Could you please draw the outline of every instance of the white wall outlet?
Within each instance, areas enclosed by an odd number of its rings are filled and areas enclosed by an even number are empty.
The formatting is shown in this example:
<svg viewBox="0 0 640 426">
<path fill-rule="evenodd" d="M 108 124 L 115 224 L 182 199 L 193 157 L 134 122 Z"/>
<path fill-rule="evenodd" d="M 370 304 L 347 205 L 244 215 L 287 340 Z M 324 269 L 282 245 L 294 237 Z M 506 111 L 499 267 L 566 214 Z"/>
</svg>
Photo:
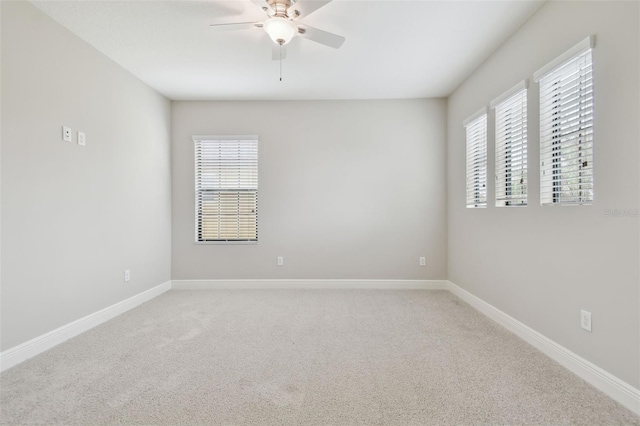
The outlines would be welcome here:
<svg viewBox="0 0 640 426">
<path fill-rule="evenodd" d="M 87 145 L 86 144 L 86 137 L 84 132 L 82 132 L 78 131 L 77 136 L 77 141 L 78 145 L 83 146 Z"/>
<path fill-rule="evenodd" d="M 278 256 L 277 259 L 277 265 L 279 266 L 283 266 L 284 264 L 284 258 L 282 256 Z"/>
<path fill-rule="evenodd" d="M 63 125 L 62 132 L 62 136 L 64 141 L 71 142 L 72 140 L 72 132 L 71 128 L 64 126 Z"/>
<path fill-rule="evenodd" d="M 419 257 L 419 265 L 422 266 L 426 266 L 426 257 Z"/>
<path fill-rule="evenodd" d="M 592 315 L 591 313 L 581 309 L 580 314 L 580 323 L 582 328 L 590 332 L 592 331 Z"/>
<path fill-rule="evenodd" d="M 124 271 L 124 280 L 125 282 L 129 282 L 131 278 L 130 270 L 128 269 Z"/>
</svg>

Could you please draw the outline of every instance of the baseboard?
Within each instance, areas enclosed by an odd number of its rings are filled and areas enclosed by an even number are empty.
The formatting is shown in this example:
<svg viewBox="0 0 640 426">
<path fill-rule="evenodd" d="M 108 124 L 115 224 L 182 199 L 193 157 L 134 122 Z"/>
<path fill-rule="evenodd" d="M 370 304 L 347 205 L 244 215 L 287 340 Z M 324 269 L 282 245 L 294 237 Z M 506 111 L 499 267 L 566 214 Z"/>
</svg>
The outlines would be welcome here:
<svg viewBox="0 0 640 426">
<path fill-rule="evenodd" d="M 474 295 L 454 284 L 448 280 L 447 289 L 479 311 L 506 328 L 575 374 L 635 413 L 640 415 L 640 390 L 632 386 L 538 332 L 529 327 Z"/>
<path fill-rule="evenodd" d="M 172 280 L 172 289 L 177 290 L 231 289 L 417 289 L 426 290 L 447 289 L 448 282 L 444 280 L 378 280 L 356 279 L 257 279 L 253 280 Z"/>
<path fill-rule="evenodd" d="M 150 300 L 171 289 L 171 280 L 122 301 L 72 322 L 0 353 L 0 371 L 6 370 L 59 344 L 82 333 Z"/>
</svg>

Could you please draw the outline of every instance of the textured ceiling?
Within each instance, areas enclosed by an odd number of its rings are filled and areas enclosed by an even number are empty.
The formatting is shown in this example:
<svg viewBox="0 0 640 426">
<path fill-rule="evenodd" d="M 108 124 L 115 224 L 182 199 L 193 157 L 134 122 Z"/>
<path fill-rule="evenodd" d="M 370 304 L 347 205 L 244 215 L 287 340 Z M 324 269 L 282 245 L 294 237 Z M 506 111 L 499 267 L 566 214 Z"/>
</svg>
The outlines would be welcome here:
<svg viewBox="0 0 640 426">
<path fill-rule="evenodd" d="M 271 59 L 273 43 L 262 29 L 216 32 L 208 26 L 212 23 L 262 21 L 266 15 L 250 0 L 218 1 L 37 1 L 32 3 L 161 93 L 173 100 L 220 99 L 375 99 L 440 97 L 449 95 L 473 70 L 537 10 L 542 1 L 369 1 L 335 0 L 302 20 L 305 24 L 345 36 L 347 40 L 338 51 L 302 38 L 294 38 L 287 47 L 287 59 L 282 62 L 283 81 L 279 81 L 279 63 Z"/>
</svg>

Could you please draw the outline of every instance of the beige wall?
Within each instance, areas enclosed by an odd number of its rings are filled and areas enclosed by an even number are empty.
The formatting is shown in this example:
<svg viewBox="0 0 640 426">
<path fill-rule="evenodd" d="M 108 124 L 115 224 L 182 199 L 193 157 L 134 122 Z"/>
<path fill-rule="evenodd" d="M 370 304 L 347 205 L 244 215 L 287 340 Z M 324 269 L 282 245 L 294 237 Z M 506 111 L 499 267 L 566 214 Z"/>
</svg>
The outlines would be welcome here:
<svg viewBox="0 0 640 426">
<path fill-rule="evenodd" d="M 169 142 L 170 106 L 167 100 L 28 3 L 2 1 L 1 129 L 2 145 L 2 204 L 1 349 L 5 350 L 162 283 L 170 279 L 170 149 Z M 73 128 L 73 144 L 61 140 L 61 125 Z M 75 143 L 77 130 L 85 131 L 88 145 L 83 148 Z M 131 283 L 123 283 L 123 270 L 131 269 Z"/>
<path fill-rule="evenodd" d="M 453 93 L 448 102 L 448 277 L 453 282 L 571 350 L 636 387 L 640 384 L 639 271 L 639 217 L 606 217 L 605 210 L 637 210 L 639 205 L 639 50 L 639 2 L 548 2 Z M 539 172 L 538 84 L 531 84 L 529 91 L 529 206 L 525 208 L 494 208 L 493 178 L 489 179 L 489 207 L 485 209 L 465 209 L 465 138 L 462 123 L 464 119 L 521 80 L 531 77 L 534 72 L 590 34 L 597 35 L 594 53 L 595 128 L 594 157 L 595 203 L 590 206 L 564 207 L 540 207 Z M 593 312 L 593 333 L 588 333 L 579 327 L 579 309 Z M 489 115 L 489 171 L 493 170 L 493 117 Z"/>
<path fill-rule="evenodd" d="M 269 279 L 282 278 L 315 279 L 444 279 L 446 275 L 445 102 L 441 100 L 394 100 L 384 101 L 178 102 L 172 102 L 172 180 L 173 184 L 172 279 Z M 194 159 L 192 134 L 259 134 L 259 243 L 255 245 L 194 245 Z M 418 266 L 418 256 L 427 256 L 428 267 Z M 276 267 L 276 256 L 284 256 L 285 266 Z"/>
</svg>

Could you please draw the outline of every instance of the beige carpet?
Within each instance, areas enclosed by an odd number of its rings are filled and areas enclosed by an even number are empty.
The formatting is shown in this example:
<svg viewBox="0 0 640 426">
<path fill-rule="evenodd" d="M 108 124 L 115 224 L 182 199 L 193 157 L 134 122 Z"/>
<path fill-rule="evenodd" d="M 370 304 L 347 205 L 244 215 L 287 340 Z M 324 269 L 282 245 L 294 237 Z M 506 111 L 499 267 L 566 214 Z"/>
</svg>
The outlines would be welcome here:
<svg viewBox="0 0 640 426">
<path fill-rule="evenodd" d="M 115 319 L 1 374 L 1 424 L 181 424 L 331 425 L 514 424 L 640 424 L 639 418 L 446 291 L 318 290 L 241 290 L 233 291 L 171 291 Z"/>
</svg>

